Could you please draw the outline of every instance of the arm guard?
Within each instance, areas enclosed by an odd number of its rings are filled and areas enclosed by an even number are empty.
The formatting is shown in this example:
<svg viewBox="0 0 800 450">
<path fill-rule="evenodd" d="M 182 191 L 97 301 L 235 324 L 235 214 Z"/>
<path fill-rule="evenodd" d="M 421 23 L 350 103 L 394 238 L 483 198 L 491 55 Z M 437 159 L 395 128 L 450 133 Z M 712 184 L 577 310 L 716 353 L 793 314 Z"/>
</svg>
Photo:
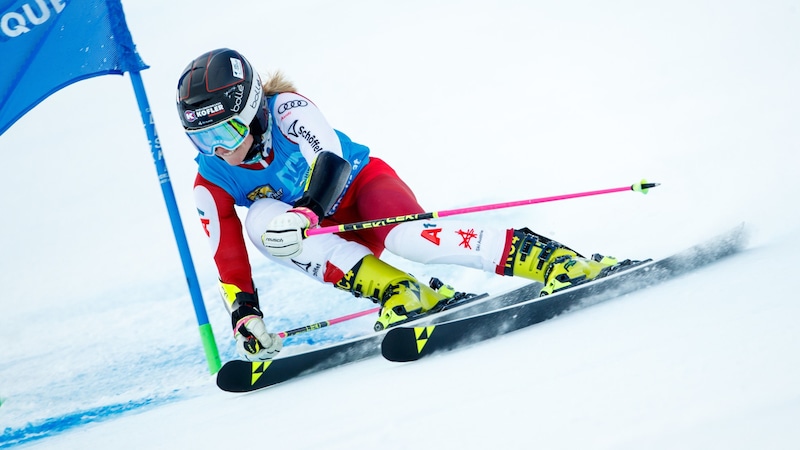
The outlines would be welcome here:
<svg viewBox="0 0 800 450">
<path fill-rule="evenodd" d="M 324 151 L 319 154 L 312 165 L 311 172 L 306 184 L 304 195 L 295 203 L 294 207 L 305 207 L 310 209 L 321 219 L 328 213 L 344 190 L 351 171 L 351 167 L 348 161 L 331 152 Z"/>
</svg>

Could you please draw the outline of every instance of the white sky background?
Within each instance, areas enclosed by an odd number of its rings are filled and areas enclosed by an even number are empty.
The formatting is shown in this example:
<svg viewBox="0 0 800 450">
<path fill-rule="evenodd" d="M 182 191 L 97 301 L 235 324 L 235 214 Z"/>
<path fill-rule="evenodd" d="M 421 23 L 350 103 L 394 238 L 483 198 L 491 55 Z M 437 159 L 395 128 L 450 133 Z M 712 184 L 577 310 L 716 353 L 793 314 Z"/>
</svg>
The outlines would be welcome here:
<svg viewBox="0 0 800 450">
<path fill-rule="evenodd" d="M 226 333 L 214 293 L 215 272 L 190 196 L 195 173 L 194 152 L 177 119 L 174 102 L 176 79 L 189 60 L 210 49 L 227 46 L 239 50 L 263 73 L 282 68 L 327 116 L 332 125 L 392 164 L 414 189 L 425 208 L 436 210 L 628 185 L 644 177 L 664 184 L 647 196 L 621 194 L 535 206 L 471 217 L 477 220 L 496 220 L 499 226 L 528 226 L 588 254 L 596 251 L 637 258 L 665 255 L 745 219 L 755 229 L 754 245 L 773 245 L 792 238 L 800 226 L 796 207 L 800 105 L 800 6 L 795 2 L 510 2 L 377 2 L 357 1 L 241 2 L 236 8 L 209 1 L 125 2 L 128 24 L 143 60 L 152 67 L 142 73 L 215 332 Z M 0 303 L 0 338 L 8 354 L 51 358 L 85 343 L 115 339 L 115 321 L 140 327 L 148 344 L 169 341 L 174 332 L 182 342 L 197 335 L 184 277 L 129 78 L 106 76 L 75 84 L 47 99 L 0 137 L 3 162 L 0 166 L 0 258 L 3 299 Z M 314 303 L 293 284 L 280 284 L 261 272 L 273 310 L 313 316 Z M 274 395 L 286 403 L 308 401 L 301 382 L 271 394 L 247 397 L 248 406 L 260 401 L 268 411 Z M 362 372 L 354 368 L 332 376 L 347 387 L 355 378 L 387 376 L 387 367 L 371 361 Z M 472 271 L 457 278 L 467 290 L 508 287 L 517 281 L 475 277 Z M 372 415 L 386 404 L 364 401 L 363 427 L 376 428 Z M 766 282 L 754 276 L 740 292 L 758 292 Z M 630 349 L 622 352 L 625 365 L 641 356 Z M 568 424 L 553 423 L 554 430 L 570 431 Z M 451 371 L 443 358 L 431 364 Z M 563 323 L 562 334 L 581 326 Z M 437 271 L 402 262 L 407 269 Z M 209 408 L 222 408 L 213 393 Z M 309 293 L 330 292 L 310 284 Z M 545 405 L 559 405 L 551 393 Z M 553 372 L 570 373 L 566 367 L 554 367 Z M 52 329 L 59 340 L 46 339 Z"/>
</svg>

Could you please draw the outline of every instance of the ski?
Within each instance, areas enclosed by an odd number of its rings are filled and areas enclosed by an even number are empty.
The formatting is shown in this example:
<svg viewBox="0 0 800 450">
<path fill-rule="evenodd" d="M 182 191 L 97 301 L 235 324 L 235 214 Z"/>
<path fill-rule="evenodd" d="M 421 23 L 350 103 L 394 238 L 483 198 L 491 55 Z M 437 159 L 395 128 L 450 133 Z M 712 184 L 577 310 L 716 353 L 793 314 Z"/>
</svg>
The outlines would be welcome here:
<svg viewBox="0 0 800 450">
<path fill-rule="evenodd" d="M 252 362 L 241 360 L 233 360 L 225 362 L 217 374 L 216 383 L 220 389 L 230 392 L 246 392 L 253 391 L 287 381 L 298 377 L 367 358 L 379 354 L 379 346 L 384 333 L 375 333 L 364 337 L 300 353 L 279 357 L 269 361 L 259 362 Z"/>
<path fill-rule="evenodd" d="M 722 259 L 739 251 L 745 244 L 746 239 L 744 225 L 740 225 L 732 230 L 666 258 L 637 265 L 616 272 L 606 277 L 573 287 L 541 298 L 531 297 L 527 300 L 491 311 L 438 323 L 418 326 L 402 326 L 390 328 L 384 337 L 381 346 L 382 355 L 390 361 L 401 362 L 414 361 L 438 352 L 445 351 L 479 342 L 548 320 L 564 313 L 573 311 L 669 280 Z"/>
<path fill-rule="evenodd" d="M 217 374 L 216 383 L 220 389 L 230 392 L 249 392 L 291 380 L 296 378 L 380 355 L 380 345 L 387 331 L 384 330 L 342 342 L 298 353 L 281 356 L 270 361 L 260 362 L 252 362 L 241 360 L 232 360 L 225 363 Z M 499 296 L 477 295 L 448 308 L 430 315 L 425 315 L 405 324 L 432 324 L 481 313 L 510 305 L 537 295 L 542 287 L 542 283 L 531 283 Z"/>
</svg>

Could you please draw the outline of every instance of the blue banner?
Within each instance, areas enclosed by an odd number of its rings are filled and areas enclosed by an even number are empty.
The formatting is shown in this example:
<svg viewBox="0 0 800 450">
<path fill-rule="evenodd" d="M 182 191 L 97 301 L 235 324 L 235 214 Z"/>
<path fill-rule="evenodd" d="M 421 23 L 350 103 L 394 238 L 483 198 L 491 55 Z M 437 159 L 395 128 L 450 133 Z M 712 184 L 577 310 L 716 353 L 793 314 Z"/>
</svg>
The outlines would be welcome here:
<svg viewBox="0 0 800 450">
<path fill-rule="evenodd" d="M 0 0 L 0 108 L 0 134 L 4 133 L 9 127 L 27 112 L 50 95 L 72 83 L 95 76 L 139 71 L 147 68 L 136 51 L 126 23 L 120 0 Z"/>
</svg>

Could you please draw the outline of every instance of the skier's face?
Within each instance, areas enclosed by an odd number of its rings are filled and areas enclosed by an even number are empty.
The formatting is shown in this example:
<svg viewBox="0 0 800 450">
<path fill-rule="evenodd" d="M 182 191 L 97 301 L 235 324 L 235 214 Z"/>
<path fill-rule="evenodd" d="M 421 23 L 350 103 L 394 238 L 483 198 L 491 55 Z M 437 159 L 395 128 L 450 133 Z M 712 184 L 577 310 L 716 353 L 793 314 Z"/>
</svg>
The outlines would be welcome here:
<svg viewBox="0 0 800 450">
<path fill-rule="evenodd" d="M 253 144 L 254 138 L 252 134 L 248 134 L 242 144 L 233 151 L 226 150 L 221 147 L 217 147 L 215 150 L 215 154 L 227 162 L 230 166 L 237 166 L 241 164 Z"/>
</svg>

